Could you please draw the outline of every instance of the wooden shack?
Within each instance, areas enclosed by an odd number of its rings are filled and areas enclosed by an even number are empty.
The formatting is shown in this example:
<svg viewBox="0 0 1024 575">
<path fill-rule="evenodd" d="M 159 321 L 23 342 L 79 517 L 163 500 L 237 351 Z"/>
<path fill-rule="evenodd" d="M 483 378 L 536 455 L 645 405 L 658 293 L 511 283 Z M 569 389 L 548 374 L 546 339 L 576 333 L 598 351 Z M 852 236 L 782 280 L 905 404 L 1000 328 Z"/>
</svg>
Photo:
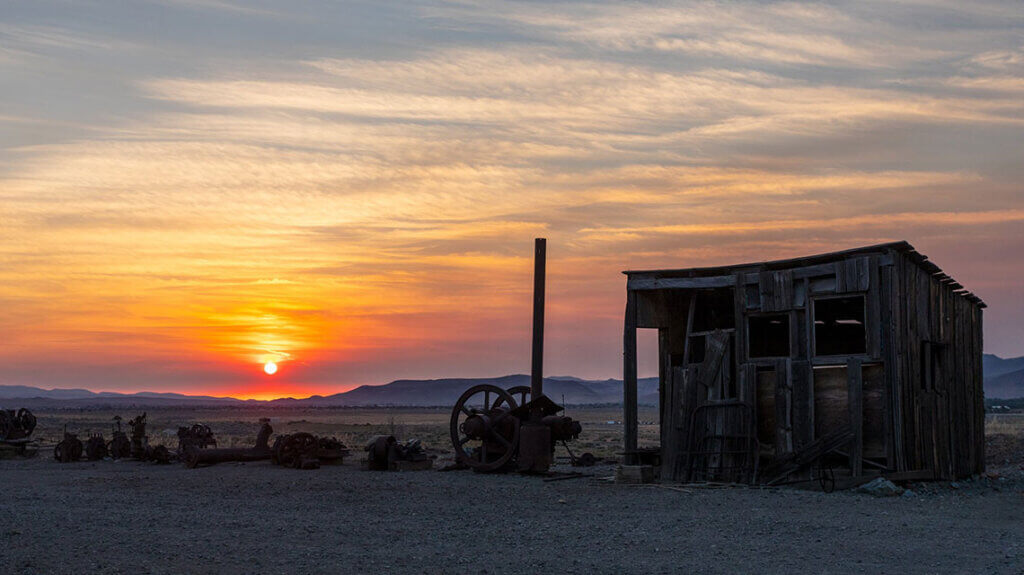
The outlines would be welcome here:
<svg viewBox="0 0 1024 575">
<path fill-rule="evenodd" d="M 877 475 L 911 479 L 955 479 L 984 471 L 982 360 L 982 302 L 904 241 L 802 258 L 709 268 L 623 272 L 628 276 L 624 337 L 625 463 L 651 458 L 660 461 L 662 480 L 779 483 L 823 479 L 828 475 L 857 479 Z M 657 329 L 659 346 L 660 447 L 637 450 L 637 328 Z"/>
</svg>

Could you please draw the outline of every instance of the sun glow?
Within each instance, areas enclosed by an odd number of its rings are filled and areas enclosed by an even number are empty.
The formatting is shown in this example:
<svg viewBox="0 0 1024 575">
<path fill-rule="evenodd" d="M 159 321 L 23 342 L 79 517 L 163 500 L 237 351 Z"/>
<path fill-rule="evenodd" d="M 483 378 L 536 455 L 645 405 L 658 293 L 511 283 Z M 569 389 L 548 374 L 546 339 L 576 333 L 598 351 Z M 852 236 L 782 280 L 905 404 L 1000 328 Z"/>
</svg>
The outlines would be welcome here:
<svg viewBox="0 0 1024 575">
<path fill-rule="evenodd" d="M 269 375 L 275 374 L 278 370 L 278 366 L 273 362 L 266 362 L 263 367 L 265 373 Z"/>
</svg>

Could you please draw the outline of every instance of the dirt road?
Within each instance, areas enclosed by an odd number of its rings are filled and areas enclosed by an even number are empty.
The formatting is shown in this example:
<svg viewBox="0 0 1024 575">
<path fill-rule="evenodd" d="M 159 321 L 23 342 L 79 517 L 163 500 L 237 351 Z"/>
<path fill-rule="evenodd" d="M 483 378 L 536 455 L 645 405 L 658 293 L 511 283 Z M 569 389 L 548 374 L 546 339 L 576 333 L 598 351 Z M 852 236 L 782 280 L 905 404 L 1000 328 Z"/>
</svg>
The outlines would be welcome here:
<svg viewBox="0 0 1024 575">
<path fill-rule="evenodd" d="M 613 486 L 590 478 L 546 483 L 535 477 L 474 475 L 470 472 L 384 473 L 361 471 L 354 462 L 309 472 L 275 468 L 268 463 L 228 464 L 194 470 L 126 461 L 65 464 L 43 458 L 27 461 L 0 461 L 0 572 L 17 573 L 577 573 L 1024 573 L 1024 498 L 1019 490 L 945 490 L 912 498 L 881 499 L 849 493 L 826 494 L 800 491 L 701 490 L 685 493 L 652 487 Z M 598 475 L 611 475 L 611 466 L 591 470 Z"/>
</svg>

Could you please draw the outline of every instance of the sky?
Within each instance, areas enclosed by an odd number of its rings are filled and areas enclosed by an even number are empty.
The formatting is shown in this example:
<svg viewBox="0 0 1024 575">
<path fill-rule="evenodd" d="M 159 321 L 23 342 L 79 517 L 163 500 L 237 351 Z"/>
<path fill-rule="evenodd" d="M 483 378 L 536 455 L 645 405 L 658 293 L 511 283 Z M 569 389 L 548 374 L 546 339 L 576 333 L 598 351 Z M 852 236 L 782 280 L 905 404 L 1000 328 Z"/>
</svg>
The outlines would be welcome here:
<svg viewBox="0 0 1024 575">
<path fill-rule="evenodd" d="M 697 2 L 235 2 L 227 0 L 39 2 L 0 2 L 0 384 L 258 397 L 322 395 L 400 378 L 480 377 L 529 372 L 533 237 L 548 237 L 546 374 L 620 378 L 626 269 L 683 268 L 798 256 L 905 238 L 989 304 L 985 319 L 986 351 L 1005 356 L 1024 355 L 1024 11 L 1019 1 Z M 642 335 L 642 375 L 654 375 L 655 339 Z M 279 363 L 277 375 L 262 373 L 266 360 Z"/>
</svg>

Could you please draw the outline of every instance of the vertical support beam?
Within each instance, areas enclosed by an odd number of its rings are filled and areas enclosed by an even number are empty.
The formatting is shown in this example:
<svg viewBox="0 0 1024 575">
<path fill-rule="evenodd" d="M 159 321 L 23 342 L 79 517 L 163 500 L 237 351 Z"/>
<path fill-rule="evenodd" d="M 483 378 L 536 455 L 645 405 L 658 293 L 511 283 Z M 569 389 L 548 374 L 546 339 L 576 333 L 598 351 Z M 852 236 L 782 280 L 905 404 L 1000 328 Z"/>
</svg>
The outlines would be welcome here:
<svg viewBox="0 0 1024 575">
<path fill-rule="evenodd" d="M 692 290 L 688 305 L 686 329 L 684 337 L 684 350 L 682 366 L 685 368 L 689 365 L 691 352 L 691 342 L 690 340 L 692 331 L 697 300 L 697 290 Z"/>
<path fill-rule="evenodd" d="M 624 392 L 623 406 L 624 442 L 624 464 L 632 464 L 637 446 L 638 425 L 637 418 L 637 356 L 636 311 L 636 292 L 629 290 L 627 294 L 627 301 L 625 313 L 623 344 L 623 370 Z"/>
<path fill-rule="evenodd" d="M 863 475 L 863 397 L 862 362 L 861 358 L 850 358 L 847 363 L 849 417 L 854 436 L 851 445 L 849 459 L 852 477 L 858 477 Z"/>
<path fill-rule="evenodd" d="M 546 273 L 546 238 L 535 238 L 535 258 L 534 281 L 533 320 L 532 362 L 531 379 L 531 398 L 538 398 L 543 395 L 543 360 L 544 326 L 545 289 Z M 540 404 L 531 407 L 531 419 L 539 421 L 541 417 Z"/>
</svg>

